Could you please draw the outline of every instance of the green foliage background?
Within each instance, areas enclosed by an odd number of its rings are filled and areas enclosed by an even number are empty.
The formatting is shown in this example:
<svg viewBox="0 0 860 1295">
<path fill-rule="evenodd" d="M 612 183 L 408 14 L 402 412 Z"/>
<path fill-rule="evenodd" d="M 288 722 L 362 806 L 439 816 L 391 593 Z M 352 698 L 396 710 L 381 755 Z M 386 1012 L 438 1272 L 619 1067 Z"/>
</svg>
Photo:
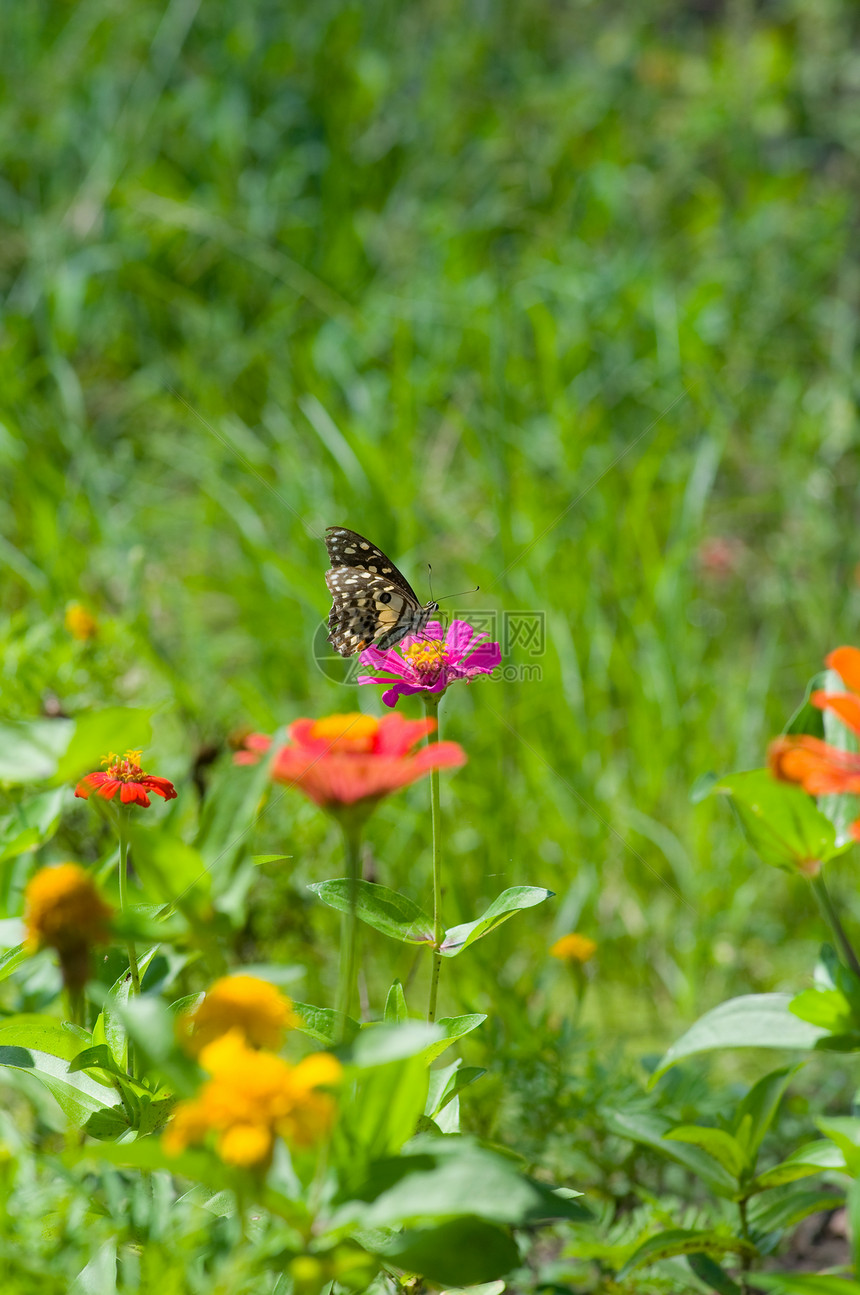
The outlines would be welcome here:
<svg viewBox="0 0 860 1295">
<path fill-rule="evenodd" d="M 443 710 L 443 732 L 468 748 L 469 766 L 446 782 L 450 922 L 470 919 L 507 884 L 546 884 L 559 900 L 506 926 L 442 984 L 444 1011 L 490 1011 L 496 1044 L 519 1037 L 534 1001 L 566 1004 L 561 971 L 546 962 L 549 941 L 575 927 L 599 940 L 590 1010 L 609 1048 L 663 1047 L 685 1023 L 728 994 L 796 985 L 820 933 L 801 884 L 755 864 L 719 804 L 690 805 L 689 789 L 701 773 L 757 766 L 829 647 L 855 640 L 858 608 L 856 337 L 860 283 L 854 213 L 859 182 L 857 9 L 846 1 L 749 3 L 361 3 L 44 3 L 5 6 L 0 17 L 0 481 L 0 678 L 6 718 L 134 703 L 157 709 L 149 766 L 181 783 L 177 826 L 195 815 L 194 761 L 207 752 L 203 780 L 230 764 L 228 735 L 246 725 L 267 732 L 298 716 L 381 706 L 377 692 L 337 686 L 312 661 L 312 638 L 327 610 L 323 527 L 343 522 L 373 536 L 425 591 L 428 559 L 437 592 L 482 586 L 461 608 L 545 611 L 548 633 L 539 682 L 483 682 L 451 692 Z M 338 873 L 339 841 L 313 808 L 287 793 L 261 819 L 253 850 L 290 853 L 291 863 L 262 868 L 239 957 L 309 962 L 310 993 L 333 993 L 335 918 L 312 903 L 305 883 Z M 427 787 L 390 800 L 374 818 L 368 867 L 427 906 L 430 888 Z M 91 644 L 71 640 L 62 617 L 73 600 L 93 609 L 101 629 Z M 409 975 L 409 959 L 391 945 L 367 991 L 375 1013 L 392 974 Z M 32 861 L 23 861 L 5 883 L 12 911 Z M 46 859 L 84 848 L 81 834 L 54 843 Z"/>
</svg>

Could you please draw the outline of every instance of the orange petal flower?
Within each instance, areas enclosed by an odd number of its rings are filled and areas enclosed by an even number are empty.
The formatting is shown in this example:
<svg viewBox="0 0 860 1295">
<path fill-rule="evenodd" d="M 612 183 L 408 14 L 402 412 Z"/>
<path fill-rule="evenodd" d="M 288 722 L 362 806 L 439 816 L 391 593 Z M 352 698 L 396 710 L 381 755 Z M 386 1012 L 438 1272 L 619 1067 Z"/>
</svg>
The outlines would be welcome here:
<svg viewBox="0 0 860 1295">
<path fill-rule="evenodd" d="M 333 715 L 317 721 L 305 718 L 296 721 L 288 728 L 292 742 L 278 751 L 272 763 L 272 778 L 276 781 L 297 786 L 321 807 L 329 809 L 376 800 L 429 774 L 433 769 L 462 766 L 467 758 L 460 744 L 452 742 L 431 743 L 414 752 L 415 745 L 437 727 L 434 719 L 408 720 L 395 713 L 380 720 L 358 713 Z M 233 758 L 238 763 L 255 763 L 270 745 L 270 740 L 259 734 L 250 734 L 245 741 L 245 750 Z"/>
<path fill-rule="evenodd" d="M 153 792 L 166 800 L 177 798 L 176 787 L 167 779 L 145 773 L 140 766 L 141 750 L 128 750 L 120 760 L 113 752 L 101 760 L 106 769 L 88 774 L 76 785 L 75 796 L 88 799 L 92 792 L 106 800 L 112 800 L 119 791 L 121 804 L 137 804 L 148 808 L 151 803 L 147 792 Z"/>
<path fill-rule="evenodd" d="M 768 764 L 774 778 L 801 786 L 809 795 L 860 794 L 860 753 L 846 751 L 818 738 L 808 735 L 779 737 L 772 742 L 768 751 Z M 855 734 L 860 735 L 860 649 L 844 646 L 830 653 L 826 659 L 827 666 L 838 673 L 851 690 L 843 693 L 832 693 L 821 690 L 814 691 L 810 699 L 817 708 L 832 712 Z M 860 841 L 860 818 L 852 824 L 852 835 Z"/>
</svg>

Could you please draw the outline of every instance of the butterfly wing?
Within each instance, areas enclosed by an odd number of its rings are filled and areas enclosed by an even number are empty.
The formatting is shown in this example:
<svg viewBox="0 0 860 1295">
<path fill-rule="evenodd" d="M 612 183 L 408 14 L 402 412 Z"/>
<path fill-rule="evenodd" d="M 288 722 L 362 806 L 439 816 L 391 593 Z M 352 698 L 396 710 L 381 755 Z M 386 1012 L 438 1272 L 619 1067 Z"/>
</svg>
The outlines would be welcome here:
<svg viewBox="0 0 860 1295">
<path fill-rule="evenodd" d="M 332 527 L 326 531 L 326 544 L 332 567 L 326 574 L 326 582 L 334 603 L 329 616 L 329 640 L 340 655 L 347 657 L 355 654 L 372 644 L 384 650 L 394 645 L 409 633 L 420 633 L 430 615 L 423 609 L 409 583 L 383 552 L 357 533 L 346 528 Z"/>
</svg>

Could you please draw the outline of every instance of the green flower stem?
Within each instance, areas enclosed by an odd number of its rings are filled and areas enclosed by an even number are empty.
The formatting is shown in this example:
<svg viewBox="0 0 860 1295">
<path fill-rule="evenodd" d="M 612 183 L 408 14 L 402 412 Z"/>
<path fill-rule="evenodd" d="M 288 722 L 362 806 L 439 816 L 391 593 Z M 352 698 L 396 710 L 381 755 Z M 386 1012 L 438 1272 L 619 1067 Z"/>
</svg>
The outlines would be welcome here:
<svg viewBox="0 0 860 1295">
<path fill-rule="evenodd" d="M 823 874 L 819 873 L 816 877 L 811 878 L 811 885 L 822 912 L 831 929 L 837 947 L 844 964 L 860 979 L 860 962 L 854 949 L 841 922 L 824 880 Z"/>
<path fill-rule="evenodd" d="M 427 1018 L 429 1024 L 435 1022 L 438 989 L 442 960 L 439 950 L 444 937 L 444 928 L 442 920 L 442 857 L 441 832 L 440 780 L 438 767 L 430 772 L 432 843 L 434 948 Z M 436 694 L 426 693 L 424 699 L 426 717 L 437 721 L 432 732 L 428 734 L 428 743 L 433 744 L 439 741 L 438 722 L 438 711 L 443 693 Z"/>
<path fill-rule="evenodd" d="M 346 1019 L 349 1015 L 354 995 L 357 963 L 357 946 L 358 932 L 357 905 L 360 868 L 361 824 L 345 816 L 341 820 L 344 836 L 348 878 L 350 883 L 349 900 L 349 911 L 343 916 L 337 1009 L 341 1014 L 341 1042 L 346 1035 Z"/>
<path fill-rule="evenodd" d="M 128 875 L 128 829 L 130 806 L 121 806 L 119 810 L 118 823 L 119 847 L 119 899 L 121 915 L 126 916 L 128 905 L 127 897 Z M 127 950 L 132 982 L 132 994 L 140 995 L 140 977 L 135 946 L 133 941 L 130 937 L 127 941 Z"/>
</svg>

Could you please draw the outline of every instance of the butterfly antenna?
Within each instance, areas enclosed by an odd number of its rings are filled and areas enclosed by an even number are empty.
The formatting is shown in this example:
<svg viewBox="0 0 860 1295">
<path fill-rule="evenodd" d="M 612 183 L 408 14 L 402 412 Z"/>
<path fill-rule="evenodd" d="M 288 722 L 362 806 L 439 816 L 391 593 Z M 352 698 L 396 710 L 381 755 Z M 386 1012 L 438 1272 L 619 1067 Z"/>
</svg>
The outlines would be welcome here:
<svg viewBox="0 0 860 1295">
<path fill-rule="evenodd" d="M 458 597 L 480 591 L 480 586 L 474 587 L 476 588 L 465 591 L 461 591 L 458 593 L 446 595 L 435 601 L 439 602 L 454 597 Z"/>
<path fill-rule="evenodd" d="M 432 602 L 433 597 L 432 586 L 432 567 L 429 562 L 427 563 L 428 569 L 428 575 L 430 590 L 430 597 Z"/>
</svg>

